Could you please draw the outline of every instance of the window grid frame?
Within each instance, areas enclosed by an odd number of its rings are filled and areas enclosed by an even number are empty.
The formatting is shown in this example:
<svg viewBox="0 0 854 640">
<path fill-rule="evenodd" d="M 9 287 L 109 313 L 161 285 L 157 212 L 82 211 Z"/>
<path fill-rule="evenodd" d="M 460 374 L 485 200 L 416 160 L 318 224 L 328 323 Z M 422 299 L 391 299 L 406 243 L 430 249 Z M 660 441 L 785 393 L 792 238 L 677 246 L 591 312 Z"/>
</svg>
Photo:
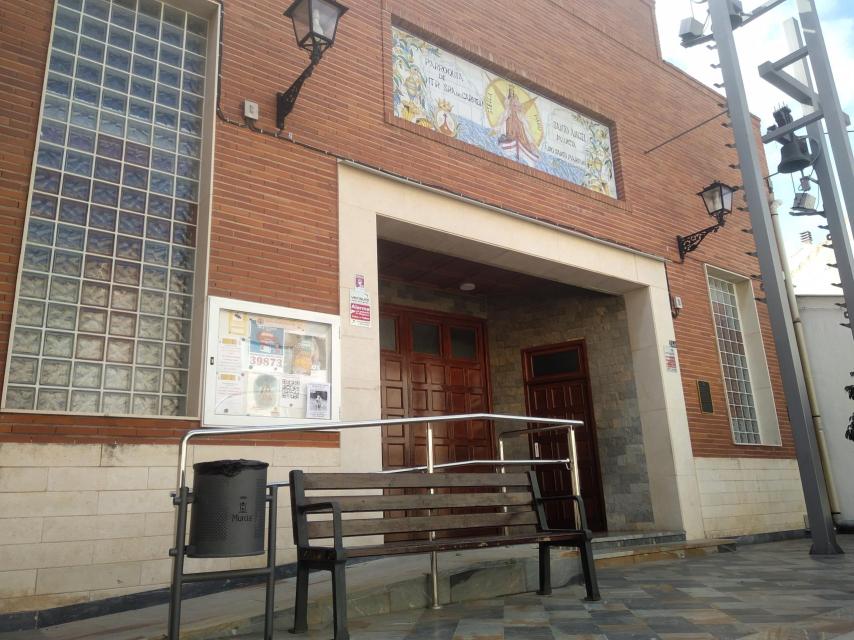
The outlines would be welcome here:
<svg viewBox="0 0 854 640">
<path fill-rule="evenodd" d="M 736 285 L 728 280 L 709 274 L 708 281 L 715 334 L 725 391 L 731 430 L 734 442 L 738 445 L 763 445 L 762 438 L 752 383 L 746 347 L 742 330 L 740 311 L 737 301 Z"/>
<path fill-rule="evenodd" d="M 144 1 L 58 0 L 53 17 L 22 244 L 3 392 L 3 411 L 89 415 L 125 415 L 131 417 L 190 417 L 192 324 L 197 272 L 200 202 L 202 198 L 204 117 L 209 77 L 208 38 L 211 21 L 164 2 L 147 3 L 160 6 L 156 59 L 135 52 Z M 101 181 L 116 188 L 116 204 L 104 205 L 114 216 L 111 229 L 100 228 L 90 224 L 95 182 L 95 165 L 101 136 L 121 141 L 122 159 L 108 158 L 119 166 L 119 179 Z M 127 143 L 141 144 L 129 136 L 128 126 L 133 121 L 149 128 L 145 188 L 125 185 L 125 168 L 134 165 L 126 159 Z M 180 49 L 182 68 L 161 61 L 162 27 L 167 24 L 164 6 L 183 14 L 182 43 Z M 95 113 L 94 127 L 78 127 L 93 139 L 92 148 L 86 151 L 70 146 L 72 107 L 78 103 Z M 157 150 L 170 154 L 172 163 L 170 194 L 152 190 L 153 156 Z M 156 113 L 158 106 L 171 109 L 175 115 L 174 128 L 160 127 L 174 135 L 174 148 L 155 147 Z M 163 65 L 179 73 L 177 85 L 169 87 L 176 93 L 177 107 L 161 106 L 158 96 Z M 48 327 L 48 313 L 51 305 L 62 305 L 75 310 L 74 329 Z M 100 384 L 96 387 L 75 386 L 74 376 L 79 363 L 100 366 Z M 44 347 L 49 333 L 71 336 L 71 356 L 45 355 Z M 68 277 L 76 281 L 76 302 L 50 299 L 54 280 Z M 34 383 L 10 382 L 13 361 L 22 358 L 35 363 Z M 46 362 L 64 362 L 68 368 L 66 385 L 41 383 Z M 109 260 L 110 279 L 101 281 L 86 276 L 85 267 L 88 255 Z M 39 331 L 38 354 L 22 353 L 15 348 L 18 329 Z M 96 336 L 103 344 L 100 359 L 78 358 L 79 336 Z M 42 308 L 40 325 L 18 323 L 19 301 L 38 303 Z M 68 176 L 84 177 L 90 188 L 85 201 L 62 193 Z M 65 200 L 86 205 L 86 216 L 82 224 L 60 218 L 60 205 Z M 128 187 L 145 193 L 145 211 L 123 209 L 120 194 Z M 103 332 L 80 330 L 81 309 L 93 309 L 103 314 Z M 43 389 L 65 392 L 65 409 L 39 409 L 39 399 Z M 107 356 L 110 340 L 128 341 L 131 347 L 130 362 L 110 362 Z M 122 210 L 140 216 L 143 227 L 139 235 L 122 234 L 118 226 Z M 25 263 L 29 246 L 50 250 L 46 271 L 35 270 Z M 127 389 L 106 389 L 109 366 L 130 369 Z M 73 256 L 80 262 L 76 276 L 53 271 L 57 251 Z M 83 287 L 86 282 L 106 287 L 106 305 L 86 304 L 83 300 Z M 72 400 L 76 391 L 98 393 L 98 410 L 73 410 Z M 24 389 L 33 395 L 30 408 L 6 407 L 8 389 Z M 40 167 L 56 173 L 60 182 L 55 192 L 36 188 L 36 173 Z M 93 231 L 111 235 L 112 247 L 109 255 L 92 252 L 88 242 Z M 34 275 L 44 280 L 43 299 L 21 293 L 22 278 Z M 160 364 L 140 364 L 138 344 L 146 342 L 159 346 Z M 89 155 L 89 174 L 65 169 L 69 151 Z M 163 295 L 163 313 L 144 313 L 141 302 L 144 291 Z M 169 218 L 147 212 L 151 194 L 167 197 L 171 204 Z M 146 262 L 146 242 L 162 243 L 168 250 L 165 264 Z M 156 391 L 136 390 L 138 372 L 145 369 L 158 371 Z M 134 4 L 132 31 L 113 22 L 114 8 Z M 114 298 L 116 289 L 131 288 L 136 296 L 135 309 L 116 308 Z M 144 268 L 160 269 L 166 277 L 163 290 L 143 285 Z M 99 66 L 99 86 L 78 78 L 78 67 L 82 61 Z M 117 244 L 121 236 L 139 242 L 139 259 L 118 255 Z M 98 90 L 98 105 L 75 100 L 75 88 L 79 82 Z M 133 317 L 133 336 L 112 333 L 112 323 L 115 315 Z M 80 231 L 80 246 L 73 248 L 57 244 L 60 227 Z M 116 280 L 116 268 L 120 262 L 131 263 L 138 270 L 135 284 Z M 160 338 L 141 338 L 141 320 L 154 317 L 161 322 Z M 109 44 L 111 28 L 124 28 L 132 37 L 129 49 Z M 169 240 L 149 236 L 149 219 L 169 221 Z M 143 78 L 133 73 L 136 56 L 155 64 L 155 78 Z M 65 121 L 49 117 L 45 108 L 51 97 L 65 101 Z M 130 99 L 145 101 L 151 108 L 151 118 L 145 121 L 130 114 Z M 113 46 L 130 57 L 127 69 L 109 65 L 106 52 Z M 32 207 L 36 195 L 53 201 L 53 217 L 33 214 Z M 93 61 L 80 54 L 84 39 L 103 46 L 101 61 Z M 114 114 L 123 121 L 123 134 L 102 131 L 103 114 Z M 43 146 L 62 151 L 59 167 L 46 167 L 40 160 Z M 125 99 L 125 112 L 119 113 L 106 107 L 102 96 L 109 90 Z M 121 395 L 128 405 L 125 412 L 104 409 L 105 393 Z M 133 78 L 141 78 L 152 86 L 151 100 L 132 95 Z M 113 70 L 127 81 L 124 92 L 106 88 L 106 73 Z M 50 245 L 29 232 L 34 220 L 50 226 Z M 84 20 L 104 28 L 104 41 L 94 40 L 83 34 Z M 43 139 L 44 124 L 62 127 L 62 144 Z M 175 218 L 175 203 L 188 202 L 194 213 L 192 222 Z M 71 60 L 70 75 L 52 68 L 56 52 Z M 75 15 L 79 31 L 70 31 L 58 23 L 60 12 Z M 156 399 L 156 413 L 133 411 L 138 395 L 144 401 Z M 74 53 L 56 47 L 57 34 L 75 37 Z M 185 70 L 187 54 L 201 59 L 203 76 Z M 197 156 L 181 153 L 181 135 L 195 139 Z M 178 178 L 187 178 L 194 189 L 187 198 L 177 194 Z M 185 250 L 190 269 L 174 264 L 173 249 Z M 166 372 L 178 375 L 178 391 L 166 391 Z M 184 290 L 173 289 L 173 273 L 189 276 Z M 108 7 L 106 19 L 87 13 L 90 4 Z M 195 114 L 184 108 L 185 93 L 199 100 Z M 173 295 L 186 306 L 183 315 L 171 314 Z M 49 88 L 50 80 L 64 81 L 68 89 L 64 95 Z M 178 350 L 178 363 L 166 364 L 166 350 L 171 346 Z M 195 118 L 198 135 L 183 128 L 183 117 Z M 193 76 L 200 94 L 185 87 L 184 73 Z M 193 175 L 187 176 L 179 168 L 181 157 L 189 161 Z M 201 55 L 187 48 L 188 36 L 196 37 Z M 182 244 L 176 241 L 176 225 L 183 225 L 186 235 Z M 178 323 L 179 335 L 169 338 L 169 321 Z M 204 26 L 205 36 L 190 30 L 190 21 Z M 163 413 L 167 398 L 174 402 L 175 413 Z"/>
</svg>

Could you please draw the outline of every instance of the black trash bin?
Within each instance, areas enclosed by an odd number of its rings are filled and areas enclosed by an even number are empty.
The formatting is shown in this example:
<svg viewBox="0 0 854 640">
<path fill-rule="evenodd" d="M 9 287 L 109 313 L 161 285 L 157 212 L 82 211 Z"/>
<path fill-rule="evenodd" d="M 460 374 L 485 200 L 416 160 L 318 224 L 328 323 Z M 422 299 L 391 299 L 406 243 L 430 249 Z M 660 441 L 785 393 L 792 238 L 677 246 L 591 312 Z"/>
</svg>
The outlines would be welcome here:
<svg viewBox="0 0 854 640">
<path fill-rule="evenodd" d="M 190 537 L 187 556 L 203 558 L 258 555 L 264 553 L 266 506 L 267 463 L 255 460 L 221 460 L 194 464 L 194 476 L 193 497 L 190 522 Z"/>
</svg>

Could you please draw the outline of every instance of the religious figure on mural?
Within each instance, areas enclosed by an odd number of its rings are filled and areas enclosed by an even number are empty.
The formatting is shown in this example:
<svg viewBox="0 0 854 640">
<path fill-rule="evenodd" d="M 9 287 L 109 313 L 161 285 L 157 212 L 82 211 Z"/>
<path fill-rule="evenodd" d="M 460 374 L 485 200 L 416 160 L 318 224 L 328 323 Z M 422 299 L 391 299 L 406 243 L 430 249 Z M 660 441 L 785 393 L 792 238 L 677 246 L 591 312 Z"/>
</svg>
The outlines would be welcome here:
<svg viewBox="0 0 854 640">
<path fill-rule="evenodd" d="M 507 95 L 503 96 L 498 86 L 493 84 L 492 89 L 496 92 L 504 107 L 503 113 L 490 132 L 494 135 L 499 134 L 498 141 L 501 148 L 518 162 L 525 162 L 532 165 L 536 164 L 540 157 L 535 138 L 530 129 L 527 119 L 527 112 L 535 106 L 536 96 L 524 101 L 520 100 L 512 84 L 508 88 Z"/>
</svg>

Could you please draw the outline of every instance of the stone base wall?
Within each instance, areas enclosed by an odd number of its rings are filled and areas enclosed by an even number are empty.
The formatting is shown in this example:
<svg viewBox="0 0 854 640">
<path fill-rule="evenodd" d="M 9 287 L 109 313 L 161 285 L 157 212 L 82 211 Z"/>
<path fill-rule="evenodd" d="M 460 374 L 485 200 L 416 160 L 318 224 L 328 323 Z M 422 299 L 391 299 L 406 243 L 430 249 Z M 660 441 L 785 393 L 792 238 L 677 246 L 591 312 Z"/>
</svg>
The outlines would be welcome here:
<svg viewBox="0 0 854 640">
<path fill-rule="evenodd" d="M 632 367 L 632 358 L 625 305 L 622 298 L 584 290 L 567 288 L 567 293 L 560 297 L 497 297 L 488 299 L 488 332 L 494 410 L 498 413 L 526 414 L 521 349 L 584 338 L 587 349 L 593 408 L 599 451 L 608 528 L 613 531 L 652 529 L 654 525 L 639 409 Z M 517 457 L 528 456 L 527 443 L 517 443 Z"/>
<path fill-rule="evenodd" d="M 173 545 L 175 509 L 169 496 L 176 486 L 177 445 L 42 444 L 0 443 L 0 613 L 38 610 L 79 603 L 169 586 L 171 562 L 167 552 Z M 290 469 L 319 470 L 339 470 L 340 448 L 197 445 L 188 451 L 188 482 L 192 482 L 192 463 L 227 458 L 258 459 L 269 463 L 268 480 L 285 480 Z M 277 562 L 295 562 L 291 532 L 288 492 L 280 491 Z M 218 570 L 263 566 L 265 555 L 242 558 L 187 560 L 186 571 Z"/>
<path fill-rule="evenodd" d="M 699 484 L 704 525 L 707 537 L 720 537 L 800 529 L 804 529 L 804 515 L 806 511 L 797 463 L 795 459 L 726 458 L 694 458 Z"/>
</svg>

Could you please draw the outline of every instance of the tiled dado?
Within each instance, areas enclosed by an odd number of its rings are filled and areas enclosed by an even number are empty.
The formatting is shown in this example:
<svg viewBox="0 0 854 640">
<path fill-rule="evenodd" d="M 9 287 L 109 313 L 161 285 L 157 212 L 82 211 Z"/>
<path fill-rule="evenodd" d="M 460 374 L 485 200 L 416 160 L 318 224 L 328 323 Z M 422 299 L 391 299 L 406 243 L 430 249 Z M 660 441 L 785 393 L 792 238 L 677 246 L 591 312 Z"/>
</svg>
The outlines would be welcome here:
<svg viewBox="0 0 854 640">
<path fill-rule="evenodd" d="M 796 459 L 732 458 L 695 458 L 705 528 L 707 536 L 732 536 L 762 532 L 803 529 L 805 508 Z"/>
<path fill-rule="evenodd" d="M 178 449 L 176 445 L 97 444 L 73 445 L 2 442 L 0 446 L 0 613 L 38 610 L 166 586 L 169 579 L 169 549 L 172 545 L 174 509 L 170 496 L 175 484 Z M 223 446 L 207 444 L 189 447 L 188 466 L 200 461 L 244 457 L 270 462 L 269 479 L 284 479 L 291 468 L 330 470 L 342 468 L 339 447 Z M 258 558 L 187 562 L 189 571 L 242 568 Z M 279 561 L 292 562 L 292 540 L 286 526 L 279 531 Z M 286 494 L 280 512 L 281 523 L 286 523 Z"/>
</svg>

